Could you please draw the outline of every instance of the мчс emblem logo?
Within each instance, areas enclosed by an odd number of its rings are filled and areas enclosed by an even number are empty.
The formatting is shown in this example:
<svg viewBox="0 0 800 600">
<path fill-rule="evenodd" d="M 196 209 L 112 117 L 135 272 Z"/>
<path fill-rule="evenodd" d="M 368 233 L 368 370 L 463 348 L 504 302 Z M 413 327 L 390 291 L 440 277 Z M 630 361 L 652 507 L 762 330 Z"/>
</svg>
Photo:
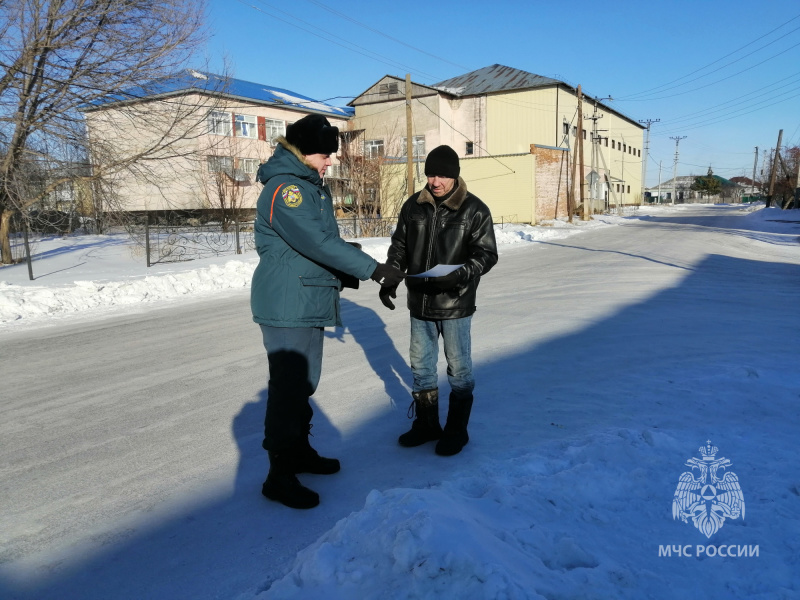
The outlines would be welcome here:
<svg viewBox="0 0 800 600">
<path fill-rule="evenodd" d="M 301 204 L 303 200 L 301 192 L 296 185 L 290 185 L 285 187 L 282 191 L 282 196 L 286 205 L 291 208 L 295 208 Z"/>
<path fill-rule="evenodd" d="M 719 449 L 711 444 L 710 439 L 706 446 L 698 448 L 703 459 L 691 458 L 684 464 L 691 467 L 692 471 L 681 474 L 674 496 L 672 507 L 673 519 L 681 519 L 684 523 L 691 519 L 695 527 L 709 538 L 721 528 L 726 518 L 735 519 L 741 516 L 744 520 L 745 504 L 737 475 L 729 470 L 721 478 L 718 471 L 727 469 L 731 464 L 729 459 L 715 457 Z"/>
</svg>

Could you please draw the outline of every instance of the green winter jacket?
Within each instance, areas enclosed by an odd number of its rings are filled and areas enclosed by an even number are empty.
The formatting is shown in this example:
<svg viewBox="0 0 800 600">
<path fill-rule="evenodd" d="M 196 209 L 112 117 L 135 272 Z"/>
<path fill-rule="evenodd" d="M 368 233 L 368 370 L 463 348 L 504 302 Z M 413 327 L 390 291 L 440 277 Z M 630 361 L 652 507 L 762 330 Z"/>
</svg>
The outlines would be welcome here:
<svg viewBox="0 0 800 600">
<path fill-rule="evenodd" d="M 306 163 L 298 150 L 281 137 L 279 143 L 273 156 L 258 169 L 257 178 L 264 186 L 258 201 L 255 228 L 255 241 L 260 260 L 254 273 L 251 288 L 251 309 L 255 323 L 276 327 L 314 327 L 341 326 L 339 293 L 342 288 L 340 277 L 343 273 L 366 281 L 374 271 L 378 261 L 341 239 L 334 213 L 330 191 L 315 170 Z"/>
</svg>

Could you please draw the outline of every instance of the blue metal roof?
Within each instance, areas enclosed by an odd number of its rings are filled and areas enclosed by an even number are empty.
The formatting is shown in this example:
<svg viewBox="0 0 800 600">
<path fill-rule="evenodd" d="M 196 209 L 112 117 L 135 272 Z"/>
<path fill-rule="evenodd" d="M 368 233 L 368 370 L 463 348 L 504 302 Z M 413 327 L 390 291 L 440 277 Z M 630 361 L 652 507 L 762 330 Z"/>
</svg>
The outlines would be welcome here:
<svg viewBox="0 0 800 600">
<path fill-rule="evenodd" d="M 273 105 L 301 111 L 317 113 L 346 118 L 353 116 L 356 111 L 351 107 L 337 107 L 285 89 L 232 78 L 226 78 L 215 74 L 187 69 L 176 74 L 150 82 L 142 86 L 133 87 L 119 93 L 110 95 L 91 104 L 89 110 L 110 104 L 171 96 L 194 92 L 211 94 L 268 105 Z"/>
</svg>

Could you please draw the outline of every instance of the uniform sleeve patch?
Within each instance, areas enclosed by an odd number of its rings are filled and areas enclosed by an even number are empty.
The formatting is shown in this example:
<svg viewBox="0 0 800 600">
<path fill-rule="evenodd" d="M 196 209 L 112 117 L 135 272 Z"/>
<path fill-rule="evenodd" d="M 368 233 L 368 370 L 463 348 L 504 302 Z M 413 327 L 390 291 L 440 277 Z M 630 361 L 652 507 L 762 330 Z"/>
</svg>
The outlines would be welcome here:
<svg viewBox="0 0 800 600">
<path fill-rule="evenodd" d="M 303 200 L 300 189 L 295 185 L 288 185 L 282 189 L 281 194 L 286 205 L 291 208 L 299 207 Z"/>
</svg>

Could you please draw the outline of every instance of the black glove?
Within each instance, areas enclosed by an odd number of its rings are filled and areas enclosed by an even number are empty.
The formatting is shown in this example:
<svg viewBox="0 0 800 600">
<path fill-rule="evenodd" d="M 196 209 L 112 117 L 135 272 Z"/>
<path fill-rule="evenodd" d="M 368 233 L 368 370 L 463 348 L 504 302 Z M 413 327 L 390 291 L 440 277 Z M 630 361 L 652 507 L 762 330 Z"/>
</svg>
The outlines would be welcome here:
<svg viewBox="0 0 800 600">
<path fill-rule="evenodd" d="M 384 287 L 397 287 L 401 281 L 405 278 L 405 274 L 395 267 L 379 262 L 370 278 Z"/>
<path fill-rule="evenodd" d="M 428 289 L 436 293 L 448 291 L 456 287 L 460 282 L 462 277 L 465 273 L 462 269 L 458 269 L 445 276 L 430 278 L 428 281 Z"/>
<path fill-rule="evenodd" d="M 379 293 L 379 297 L 384 306 L 394 311 L 395 306 L 390 298 L 396 298 L 397 285 L 393 287 L 389 287 L 381 286 Z"/>
</svg>

